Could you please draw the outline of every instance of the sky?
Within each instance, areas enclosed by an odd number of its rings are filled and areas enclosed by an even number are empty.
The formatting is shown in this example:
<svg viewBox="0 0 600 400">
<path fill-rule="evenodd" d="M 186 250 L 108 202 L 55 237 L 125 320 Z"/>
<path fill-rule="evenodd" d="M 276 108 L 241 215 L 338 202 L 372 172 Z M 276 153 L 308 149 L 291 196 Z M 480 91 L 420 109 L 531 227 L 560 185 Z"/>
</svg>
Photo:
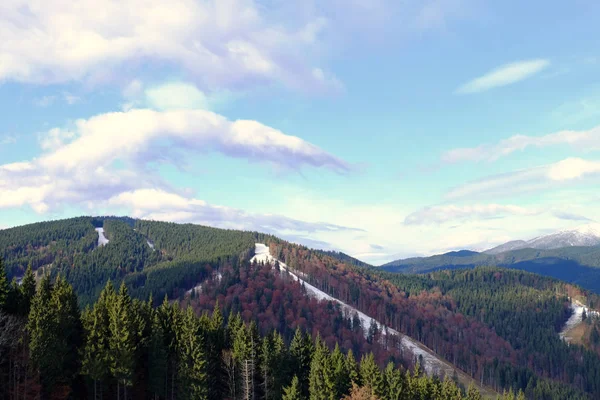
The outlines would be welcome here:
<svg viewBox="0 0 600 400">
<path fill-rule="evenodd" d="M 85 215 L 117 215 L 267 232 L 310 247 L 341 251 L 375 264 L 415 255 L 430 255 L 463 248 L 483 250 L 513 239 L 528 239 L 542 234 L 600 221 L 600 24 L 599 1 L 362 0 L 80 0 L 6 0 L 0 3 L 0 229 L 38 221 Z"/>
</svg>

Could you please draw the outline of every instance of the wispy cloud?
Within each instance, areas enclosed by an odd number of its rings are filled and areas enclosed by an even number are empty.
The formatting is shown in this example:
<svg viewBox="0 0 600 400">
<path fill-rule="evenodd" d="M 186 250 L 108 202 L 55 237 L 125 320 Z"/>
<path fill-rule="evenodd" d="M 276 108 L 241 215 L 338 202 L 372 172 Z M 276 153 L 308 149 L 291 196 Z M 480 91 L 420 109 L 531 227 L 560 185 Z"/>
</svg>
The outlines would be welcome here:
<svg viewBox="0 0 600 400">
<path fill-rule="evenodd" d="M 492 70 L 483 75 L 468 82 L 463 85 L 456 90 L 456 94 L 469 94 L 483 92 L 498 87 L 509 85 L 531 77 L 550 66 L 550 61 L 545 59 L 535 59 L 533 60 L 521 61 L 503 65 Z"/>
<path fill-rule="evenodd" d="M 486 144 L 470 148 L 460 148 L 449 150 L 442 155 L 441 161 L 447 163 L 455 163 L 465 161 L 472 161 L 476 162 L 487 161 L 489 162 L 494 161 L 518 151 L 523 151 L 529 147 L 540 148 L 561 145 L 566 145 L 581 151 L 587 151 L 600 150 L 600 125 L 591 129 L 580 131 L 566 130 L 540 136 L 515 135 L 506 139 L 502 140 L 495 144 Z"/>
<path fill-rule="evenodd" d="M 478 219 L 501 218 L 508 215 L 519 215 L 523 216 L 540 214 L 538 210 L 534 210 L 514 205 L 488 204 L 477 204 L 473 205 L 465 205 L 461 206 L 455 205 L 442 205 L 426 207 L 416 211 L 405 217 L 404 225 L 440 224 L 450 221 L 462 221 L 474 219 Z"/>
<path fill-rule="evenodd" d="M 582 215 L 577 214 L 565 211 L 554 211 L 553 214 L 555 217 L 563 220 L 576 221 L 584 221 L 591 222 L 595 220 L 589 218 Z"/>
<path fill-rule="evenodd" d="M 13 135 L 4 135 L 0 136 L 0 146 L 2 146 L 16 143 L 17 141 L 17 136 Z"/>
<path fill-rule="evenodd" d="M 600 161 L 577 158 L 567 158 L 555 163 L 491 176 L 464 184 L 454 188 L 446 193 L 445 198 L 451 200 L 470 198 L 482 198 L 499 197 L 534 192 L 551 189 L 582 181 L 586 179 L 594 179 L 600 177 Z"/>
</svg>

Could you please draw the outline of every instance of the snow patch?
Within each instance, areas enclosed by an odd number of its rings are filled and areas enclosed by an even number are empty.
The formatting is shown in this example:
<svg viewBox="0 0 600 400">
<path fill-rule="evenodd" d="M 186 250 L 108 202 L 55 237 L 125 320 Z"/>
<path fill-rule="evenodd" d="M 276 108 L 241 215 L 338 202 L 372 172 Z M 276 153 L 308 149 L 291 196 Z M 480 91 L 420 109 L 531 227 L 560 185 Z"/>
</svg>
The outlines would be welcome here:
<svg viewBox="0 0 600 400">
<path fill-rule="evenodd" d="M 588 317 L 600 317 L 600 312 L 593 310 L 591 310 L 581 303 L 576 300 L 571 302 L 571 308 L 573 312 L 569 319 L 566 322 L 563 328 L 559 333 L 559 337 L 567 342 L 570 342 L 570 338 L 566 337 L 566 334 L 571 330 L 575 328 L 583 322 L 583 312 L 585 311 Z"/>
<path fill-rule="evenodd" d="M 148 240 L 147 239 L 147 243 L 149 247 L 153 250 L 155 250 L 155 247 L 153 243 L 152 243 Z"/>
<path fill-rule="evenodd" d="M 109 243 L 109 240 L 105 237 L 104 232 L 104 228 L 100 227 L 101 228 L 95 228 L 95 229 L 98 233 L 98 247 L 101 247 Z"/>
<path fill-rule="evenodd" d="M 387 333 L 401 338 L 399 345 L 402 350 L 410 352 L 417 359 L 421 358 L 422 366 L 426 373 L 441 375 L 442 371 L 445 375 L 451 376 L 454 370 L 453 366 L 437 357 L 421 343 L 397 331 L 382 324 L 355 308 L 331 296 L 298 277 L 296 273 L 291 272 L 288 266 L 284 263 L 271 256 L 269 248 L 265 245 L 260 243 L 255 243 L 255 254 L 250 261 L 274 264 L 277 260 L 281 269 L 286 271 L 295 280 L 303 284 L 308 294 L 320 300 L 326 300 L 335 302 L 341 305 L 342 310 L 347 312 L 351 315 L 357 314 L 361 322 L 362 327 L 366 336 L 372 323 L 376 325 L 382 337 Z M 298 274 L 306 275 L 298 271 Z"/>
</svg>

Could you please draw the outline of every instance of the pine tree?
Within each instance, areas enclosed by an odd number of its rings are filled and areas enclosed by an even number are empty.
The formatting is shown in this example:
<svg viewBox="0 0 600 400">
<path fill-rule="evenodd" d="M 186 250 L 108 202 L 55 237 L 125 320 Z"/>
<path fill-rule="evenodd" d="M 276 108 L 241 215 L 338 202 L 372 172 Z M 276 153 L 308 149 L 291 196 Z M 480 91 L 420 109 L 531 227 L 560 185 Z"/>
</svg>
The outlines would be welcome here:
<svg viewBox="0 0 600 400">
<path fill-rule="evenodd" d="M 110 342 L 109 319 L 109 307 L 115 299 L 114 288 L 109 280 L 92 310 L 87 310 L 83 315 L 82 319 L 87 338 L 83 353 L 82 368 L 83 373 L 89 375 L 94 382 L 94 398 L 98 397 L 102 398 L 102 382 L 110 376 Z"/>
<path fill-rule="evenodd" d="M 330 360 L 329 350 L 319 336 L 317 336 L 315 344 L 315 350 L 312 358 L 309 377 L 309 392 L 310 400 L 329 400 L 335 397 Z"/>
<path fill-rule="evenodd" d="M 82 345 L 83 331 L 76 297 L 71 286 L 59 276 L 52 287 L 49 277 L 45 276 L 40 283 L 40 289 L 33 299 L 28 324 L 28 330 L 30 337 L 30 353 L 33 364 L 36 368 L 41 381 L 43 392 L 48 396 L 56 390 L 69 392 L 71 383 L 79 370 L 79 349 Z"/>
<path fill-rule="evenodd" d="M 282 398 L 284 400 L 300 400 L 304 399 L 300 391 L 300 387 L 298 377 L 294 375 L 294 376 L 290 385 L 284 389 L 284 394 Z"/>
<path fill-rule="evenodd" d="M 179 387 L 180 391 L 178 397 L 182 399 L 199 400 L 207 399 L 206 361 L 203 349 L 202 339 L 199 335 L 199 321 L 195 316 L 191 307 L 188 307 L 184 315 L 178 339 L 179 349 L 179 369 L 178 367 Z"/>
<path fill-rule="evenodd" d="M 278 399 L 282 397 L 283 393 L 283 388 L 288 381 L 289 383 L 289 362 L 290 358 L 282 336 L 276 330 L 272 334 L 272 343 L 273 355 L 272 359 L 273 365 L 273 398 Z M 302 387 L 300 384 L 299 389 L 301 394 Z"/>
<path fill-rule="evenodd" d="M 23 315 L 28 315 L 30 310 L 32 300 L 35 295 L 36 291 L 36 284 L 35 277 L 30 264 L 29 264 L 24 276 L 20 287 L 21 295 L 21 300 L 20 313 Z"/>
<path fill-rule="evenodd" d="M 164 331 L 157 311 L 153 316 L 152 326 L 150 339 L 148 361 L 149 388 L 151 393 L 162 398 L 167 398 L 167 386 L 165 377 L 168 377 L 168 350 L 166 346 L 166 340 Z"/>
<path fill-rule="evenodd" d="M 404 377 L 402 373 L 399 369 L 395 368 L 394 364 L 391 362 L 387 364 L 384 373 L 385 385 L 387 388 L 387 396 L 383 397 L 390 400 L 396 400 L 400 399 L 402 394 L 404 390 Z"/>
<path fill-rule="evenodd" d="M 466 400 L 482 400 L 481 394 L 480 393 L 477 389 L 473 383 L 471 383 L 468 388 L 466 398 Z"/>
<path fill-rule="evenodd" d="M 298 326 L 290 345 L 289 351 L 291 360 L 291 368 L 290 375 L 295 375 L 299 378 L 301 394 L 307 397 L 309 388 L 308 382 L 308 378 L 311 366 L 312 353 L 313 351 L 311 338 L 307 334 L 303 334 L 302 330 Z"/>
<path fill-rule="evenodd" d="M 5 310 L 6 304 L 8 299 L 10 287 L 5 268 L 2 260 L 0 257 L 0 310 Z"/>
<path fill-rule="evenodd" d="M 270 335 L 268 335 L 263 338 L 260 351 L 260 368 L 264 398 L 264 399 L 268 400 L 273 398 L 273 388 L 274 384 L 273 369 L 273 346 Z"/>
<path fill-rule="evenodd" d="M 358 364 L 351 349 L 349 349 L 346 358 L 346 368 L 349 374 L 350 379 L 351 383 L 355 384 L 360 387 L 361 382 Z"/>
<path fill-rule="evenodd" d="M 331 367 L 333 371 L 333 375 L 334 387 L 335 398 L 338 399 L 347 394 L 348 394 L 351 387 L 351 381 L 349 372 L 346 364 L 346 360 L 340 349 L 338 344 L 336 343 L 334 350 L 331 354 Z"/>
<path fill-rule="evenodd" d="M 375 362 L 373 354 L 369 353 L 368 355 L 362 357 L 360 364 L 360 374 L 363 385 L 371 388 L 376 396 L 383 397 L 385 394 L 385 382 L 382 374 Z"/>
<path fill-rule="evenodd" d="M 117 392 L 117 398 L 120 399 L 121 392 L 120 385 L 123 385 L 124 396 L 125 400 L 127 399 L 127 389 L 132 383 L 135 364 L 136 342 L 133 321 L 132 302 L 126 286 L 123 281 L 118 293 L 113 303 L 109 308 L 109 330 L 110 334 L 109 338 L 110 352 L 111 357 L 110 362 L 110 368 L 112 375 L 116 378 L 118 383 Z"/>
</svg>

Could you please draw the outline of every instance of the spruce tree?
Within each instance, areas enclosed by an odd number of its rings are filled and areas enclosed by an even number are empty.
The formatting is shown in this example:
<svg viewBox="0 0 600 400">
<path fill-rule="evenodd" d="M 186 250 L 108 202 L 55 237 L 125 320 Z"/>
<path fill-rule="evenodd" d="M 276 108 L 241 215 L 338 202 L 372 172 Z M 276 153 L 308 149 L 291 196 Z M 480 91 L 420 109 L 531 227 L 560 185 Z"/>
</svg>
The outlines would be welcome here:
<svg viewBox="0 0 600 400">
<path fill-rule="evenodd" d="M 282 399 L 285 400 L 301 400 L 305 398 L 302 395 L 300 390 L 300 386 L 298 378 L 295 374 L 291 382 L 290 386 L 284 388 L 284 393 Z"/>
<path fill-rule="evenodd" d="M 179 385 L 179 394 L 177 398 L 193 400 L 200 400 L 207 399 L 206 361 L 203 349 L 203 344 L 202 339 L 199 334 L 199 321 L 195 316 L 191 307 L 188 307 L 184 315 L 180 329 L 178 333 L 179 357 L 178 375 Z"/>
<path fill-rule="evenodd" d="M 126 286 L 123 281 L 112 305 L 109 306 L 109 328 L 110 336 L 109 340 L 110 350 L 110 368 L 112 375 L 116 378 L 118 383 L 117 392 L 117 398 L 120 399 L 121 393 L 120 386 L 123 385 L 124 398 L 127 399 L 127 389 L 132 383 L 135 364 L 136 342 L 133 321 L 132 302 Z"/>
<path fill-rule="evenodd" d="M 348 372 L 351 383 L 360 386 L 361 382 L 358 363 L 357 363 L 351 348 L 349 349 L 346 358 L 346 368 Z"/>
<path fill-rule="evenodd" d="M 113 304 L 115 297 L 114 289 L 111 282 L 108 281 L 93 309 L 85 311 L 82 319 L 87 339 L 83 352 L 82 369 L 83 373 L 89 375 L 94 382 L 94 399 L 99 395 L 102 399 L 102 391 L 103 383 L 110 375 L 110 368 L 111 356 L 110 351 L 109 306 Z"/>
<path fill-rule="evenodd" d="M 340 349 L 338 344 L 336 343 L 334 350 L 331 354 L 331 366 L 333 373 L 334 386 L 336 399 L 338 399 L 347 394 L 348 394 L 351 387 L 351 381 L 349 372 L 347 368 L 346 359 L 342 353 Z"/>
<path fill-rule="evenodd" d="M 391 400 L 401 399 L 400 398 L 404 390 L 404 377 L 401 371 L 395 367 L 393 363 L 389 362 L 385 368 L 384 373 L 385 385 L 387 389 L 387 396 L 384 397 Z"/>
<path fill-rule="evenodd" d="M 466 400 L 482 400 L 481 394 L 480 393 L 477 389 L 473 383 L 471 383 L 468 388 L 466 396 Z"/>
<path fill-rule="evenodd" d="M 35 277 L 30 264 L 29 264 L 22 281 L 20 288 L 21 294 L 21 298 L 20 313 L 23 315 L 28 315 L 30 310 L 32 300 L 35 295 L 36 291 L 36 284 Z"/>
<path fill-rule="evenodd" d="M 5 268 L 2 260 L 0 257 L 0 310 L 5 310 L 6 304 L 8 299 L 10 287 Z"/>
<path fill-rule="evenodd" d="M 329 350 L 319 336 L 316 337 L 315 350 L 312 358 L 309 377 L 309 392 L 310 400 L 329 400 L 335 397 L 330 360 Z"/>
<path fill-rule="evenodd" d="M 289 352 L 291 360 L 291 368 L 290 375 L 295 375 L 299 377 L 300 389 L 303 396 L 307 396 L 309 387 L 308 382 L 308 378 L 311 366 L 312 352 L 312 341 L 308 334 L 304 334 L 298 325 L 293 338 L 290 344 Z"/>
<path fill-rule="evenodd" d="M 372 352 L 367 355 L 362 357 L 360 364 L 360 374 L 363 385 L 370 387 L 375 395 L 381 397 L 385 396 L 385 382 L 382 374 L 379 368 L 376 364 Z"/>
</svg>

